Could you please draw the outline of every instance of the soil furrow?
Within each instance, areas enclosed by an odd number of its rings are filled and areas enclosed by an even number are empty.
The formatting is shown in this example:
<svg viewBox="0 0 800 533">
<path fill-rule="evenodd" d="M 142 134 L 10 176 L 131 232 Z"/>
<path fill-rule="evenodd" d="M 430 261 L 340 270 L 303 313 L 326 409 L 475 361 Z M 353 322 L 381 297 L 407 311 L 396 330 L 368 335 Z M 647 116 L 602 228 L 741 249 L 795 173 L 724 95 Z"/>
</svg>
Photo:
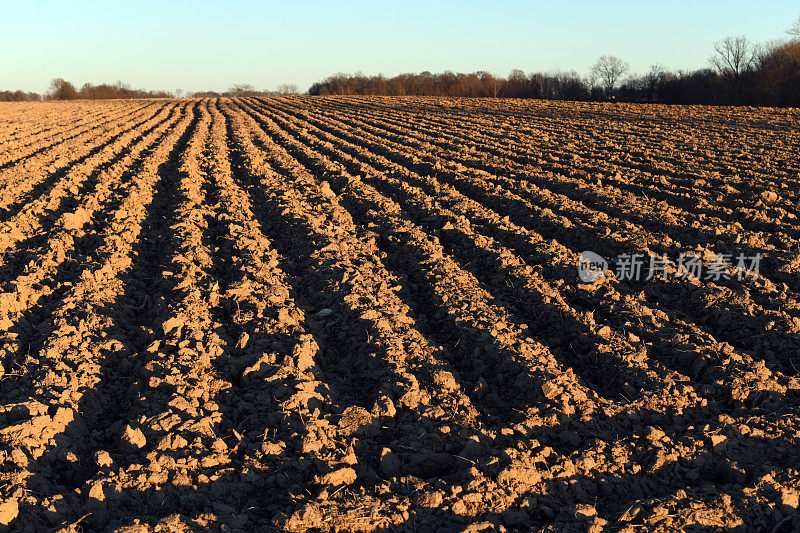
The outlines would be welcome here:
<svg viewBox="0 0 800 533">
<path fill-rule="evenodd" d="M 776 312 L 769 308 L 762 310 L 759 317 L 750 318 L 760 305 L 773 306 L 773 298 L 768 295 L 775 290 L 771 283 L 762 277 L 759 282 L 752 285 L 754 290 L 741 289 L 735 293 L 728 288 L 710 284 L 711 288 L 720 292 L 719 296 L 708 298 L 706 292 L 694 290 L 695 282 L 673 299 L 663 297 L 662 293 L 677 292 L 683 284 L 673 273 L 668 284 L 651 281 L 647 286 L 649 300 L 658 307 L 667 304 L 665 311 L 670 314 L 694 312 L 701 324 L 706 321 L 702 319 L 710 313 L 716 317 L 729 317 L 733 320 L 738 319 L 757 331 L 762 328 L 761 324 L 774 323 L 778 320 L 783 323 L 779 330 L 770 329 L 763 334 L 770 338 L 768 344 L 793 346 L 799 341 L 795 331 L 798 327 L 794 316 L 782 309 Z M 597 236 L 584 237 L 564 227 L 564 219 L 546 211 L 533 215 L 534 210 L 527 201 L 501 188 L 495 188 L 478 175 L 464 176 L 460 173 L 443 173 L 425 165 L 422 170 L 436 175 L 447 183 L 458 186 L 459 191 L 487 206 L 493 207 L 501 214 L 508 213 L 513 221 L 544 234 L 555 236 L 557 241 L 565 244 L 576 253 L 580 250 L 587 249 L 590 242 L 595 242 L 593 249 L 608 257 L 625 251 L 624 246 L 607 238 L 601 242 L 610 242 L 611 250 L 597 246 Z M 771 350 L 772 356 L 765 349 L 758 355 L 767 359 L 772 369 L 795 374 L 791 358 L 782 360 Z M 714 335 L 741 348 L 746 345 L 737 337 L 728 335 L 727 329 L 714 328 Z M 673 303 L 685 300 L 688 294 L 699 300 L 693 305 L 676 310 Z M 346 150 L 360 157 L 367 157 L 374 161 L 381 156 L 370 155 L 342 146 Z M 377 163 L 379 169 L 395 170 L 391 163 L 384 160 Z M 731 303 L 723 307 L 717 305 L 724 299 Z M 635 285 L 628 290 L 636 295 L 638 289 Z M 378 154 L 384 153 L 380 147 L 372 145 Z M 403 156 L 398 162 L 404 163 L 409 157 Z M 421 166 L 408 163 L 413 169 Z M 393 160 L 397 158 L 390 153 L 389 157 Z M 342 142 L 332 138 L 338 144 Z"/>
<path fill-rule="evenodd" d="M 94 121 L 90 123 L 89 127 L 84 128 L 76 133 L 64 136 L 64 133 L 70 132 L 61 130 L 57 139 L 48 142 L 42 146 L 37 146 L 28 153 L 23 156 L 16 159 L 0 163 L 0 176 L 5 176 L 8 172 L 21 163 L 29 161 L 45 153 L 52 148 L 60 147 L 63 143 L 81 138 L 85 135 L 93 133 L 107 125 L 122 121 L 141 112 L 154 105 L 152 103 L 137 108 L 132 111 L 125 109 L 108 117 L 104 117 L 99 123 Z"/>
<path fill-rule="evenodd" d="M 114 330 L 115 318 L 109 308 L 130 283 L 120 278 L 131 271 L 132 261 L 141 254 L 138 249 L 142 230 L 160 216 L 162 182 L 165 166 L 191 131 L 192 114 L 184 113 L 181 122 L 143 164 L 126 199 L 116 213 L 103 243 L 87 262 L 91 265 L 68 290 L 44 326 L 49 332 L 37 358 L 26 361 L 27 372 L 13 377 L 19 383 L 13 390 L 13 396 L 22 400 L 4 408 L 19 411 L 16 421 L 2 430 L 4 444 L 12 453 L 17 474 L 32 491 L 49 495 L 44 506 L 38 505 L 20 511 L 35 520 L 54 525 L 70 518 L 69 508 L 79 509 L 88 498 L 77 491 L 64 493 L 58 489 L 65 485 L 75 487 L 88 469 L 97 468 L 96 457 L 86 457 L 85 452 L 95 446 L 103 432 L 89 431 L 91 424 L 107 409 L 112 408 L 116 396 L 98 396 L 98 385 L 113 377 L 123 376 L 135 367 L 129 348 L 120 338 L 127 339 L 124 330 Z M 46 400 L 50 406 L 42 412 L 36 408 Z M 31 396 L 25 401 L 26 389 Z M 54 360 L 49 354 L 60 354 Z M 85 454 L 79 459 L 75 452 Z"/>
</svg>

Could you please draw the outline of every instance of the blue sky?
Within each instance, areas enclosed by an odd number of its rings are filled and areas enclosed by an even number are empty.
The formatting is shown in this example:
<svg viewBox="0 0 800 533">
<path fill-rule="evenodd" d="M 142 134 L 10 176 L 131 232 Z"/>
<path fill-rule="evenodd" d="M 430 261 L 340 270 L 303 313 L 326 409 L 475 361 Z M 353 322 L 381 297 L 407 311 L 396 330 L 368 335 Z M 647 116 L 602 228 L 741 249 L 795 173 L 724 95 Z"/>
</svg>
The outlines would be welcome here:
<svg viewBox="0 0 800 533">
<path fill-rule="evenodd" d="M 786 0 L 761 2 L 732 0 L 650 2 L 613 0 L 597 1 L 406 1 L 391 4 L 379 1 L 276 2 L 236 1 L 51 1 L 13 2 L 2 0 L 0 13 L 0 89 L 45 90 L 51 78 L 62 77 L 76 83 L 124 80 L 141 89 L 224 90 L 233 83 L 251 83 L 261 89 L 273 89 L 281 82 L 295 83 L 302 89 L 332 73 L 361 71 L 366 74 L 453 70 L 466 72 L 485 70 L 505 76 L 514 67 L 527 72 L 573 69 L 584 75 L 599 55 L 610 53 L 629 61 L 632 72 L 644 72 L 655 62 L 676 70 L 707 66 L 714 42 L 729 34 L 744 34 L 758 42 L 786 37 L 783 33 L 800 14 L 800 2 Z"/>
</svg>

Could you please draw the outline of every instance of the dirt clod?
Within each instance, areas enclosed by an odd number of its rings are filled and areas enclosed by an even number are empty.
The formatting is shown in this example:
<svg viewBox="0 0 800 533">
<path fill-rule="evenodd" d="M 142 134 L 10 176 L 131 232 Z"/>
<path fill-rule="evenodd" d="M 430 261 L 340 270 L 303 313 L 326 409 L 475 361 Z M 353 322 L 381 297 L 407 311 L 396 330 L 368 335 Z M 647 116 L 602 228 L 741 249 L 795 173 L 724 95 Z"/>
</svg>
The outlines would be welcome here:
<svg viewBox="0 0 800 533">
<path fill-rule="evenodd" d="M 132 427 L 129 425 L 125 427 L 122 436 L 122 441 L 131 449 L 140 449 L 146 445 L 146 439 L 141 429 Z"/>
</svg>

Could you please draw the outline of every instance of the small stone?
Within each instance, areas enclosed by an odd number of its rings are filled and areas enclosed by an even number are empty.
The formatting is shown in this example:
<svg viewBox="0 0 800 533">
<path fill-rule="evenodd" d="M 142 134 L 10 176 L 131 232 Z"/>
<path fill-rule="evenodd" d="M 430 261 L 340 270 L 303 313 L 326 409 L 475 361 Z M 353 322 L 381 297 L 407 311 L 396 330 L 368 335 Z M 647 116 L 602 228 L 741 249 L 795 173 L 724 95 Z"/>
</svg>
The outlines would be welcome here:
<svg viewBox="0 0 800 533">
<path fill-rule="evenodd" d="M 595 507 L 587 504 L 577 505 L 575 511 L 577 518 L 582 519 L 592 519 L 597 513 Z"/>
<path fill-rule="evenodd" d="M 345 467 L 329 473 L 322 477 L 321 484 L 327 484 L 336 486 L 343 485 L 349 485 L 355 482 L 357 478 L 357 473 L 353 468 Z"/>
<path fill-rule="evenodd" d="M 649 426 L 647 429 L 646 439 L 652 442 L 656 442 L 660 441 L 666 437 L 665 432 L 655 427 Z"/>
<path fill-rule="evenodd" d="M 725 447 L 727 443 L 727 437 L 723 435 L 712 435 L 710 438 L 711 445 L 714 451 L 717 452 L 722 451 Z"/>
<path fill-rule="evenodd" d="M 781 503 L 785 512 L 790 513 L 796 511 L 800 502 L 800 493 L 796 490 L 787 488 L 781 489 Z"/>
<path fill-rule="evenodd" d="M 261 450 L 265 455 L 278 456 L 282 455 L 284 452 L 284 446 L 282 443 L 264 442 L 261 445 Z"/>
<path fill-rule="evenodd" d="M 135 449 L 140 449 L 145 446 L 146 442 L 146 438 L 140 429 L 131 427 L 129 424 L 125 429 L 123 433 L 122 438 L 123 442 L 127 444 L 130 448 Z"/>
<path fill-rule="evenodd" d="M 167 320 L 162 324 L 162 328 L 165 335 L 166 335 L 175 330 L 179 331 L 184 324 L 184 319 L 181 317 L 172 317 Z"/>
<path fill-rule="evenodd" d="M 105 501 L 105 494 L 102 483 L 98 481 L 91 485 L 88 496 L 91 499 L 97 500 L 99 502 Z"/>
<path fill-rule="evenodd" d="M 341 417 L 338 424 L 339 434 L 343 436 L 347 436 L 355 434 L 360 431 L 363 433 L 362 428 L 370 425 L 373 421 L 371 414 L 364 408 L 356 406 L 351 406 L 346 408 Z"/>
<path fill-rule="evenodd" d="M 332 190 L 329 183 L 325 181 L 324 181 L 320 183 L 320 188 L 322 195 L 328 198 L 335 198 L 336 196 L 335 192 Z"/>
<path fill-rule="evenodd" d="M 761 197 L 765 203 L 770 204 L 777 202 L 778 198 L 778 194 L 773 191 L 764 191 L 761 193 Z"/>
<path fill-rule="evenodd" d="M 113 460 L 109 453 L 106 451 L 101 450 L 101 451 L 96 452 L 94 457 L 97 464 L 101 467 L 109 467 L 113 465 Z"/>
<path fill-rule="evenodd" d="M 440 371 L 435 374 L 434 379 L 437 385 L 446 391 L 450 391 L 457 390 L 458 386 L 457 382 L 455 378 L 451 372 L 444 371 Z"/>
<path fill-rule="evenodd" d="M 416 504 L 422 507 L 433 508 L 438 508 L 442 504 L 444 500 L 444 495 L 439 491 L 434 492 L 425 492 L 416 497 Z"/>
</svg>

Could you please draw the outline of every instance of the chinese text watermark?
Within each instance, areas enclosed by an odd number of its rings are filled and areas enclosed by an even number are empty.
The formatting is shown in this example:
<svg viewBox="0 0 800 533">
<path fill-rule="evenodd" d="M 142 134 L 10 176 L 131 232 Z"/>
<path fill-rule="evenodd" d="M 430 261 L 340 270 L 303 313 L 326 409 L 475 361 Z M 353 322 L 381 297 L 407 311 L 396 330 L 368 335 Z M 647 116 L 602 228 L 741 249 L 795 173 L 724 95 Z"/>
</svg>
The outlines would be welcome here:
<svg viewBox="0 0 800 533">
<path fill-rule="evenodd" d="M 741 280 L 747 277 L 758 279 L 762 255 L 758 253 L 750 255 L 744 254 L 717 254 L 710 260 L 704 261 L 700 255 L 682 253 L 673 261 L 667 256 L 647 255 L 643 253 L 625 253 L 617 256 L 612 262 L 613 271 L 618 281 L 632 281 L 651 280 L 660 274 L 662 279 L 694 279 L 711 282 L 716 282 L 733 278 Z M 580 254 L 578 268 L 581 281 L 590 283 L 604 277 L 610 263 L 595 252 L 585 251 Z"/>
</svg>

